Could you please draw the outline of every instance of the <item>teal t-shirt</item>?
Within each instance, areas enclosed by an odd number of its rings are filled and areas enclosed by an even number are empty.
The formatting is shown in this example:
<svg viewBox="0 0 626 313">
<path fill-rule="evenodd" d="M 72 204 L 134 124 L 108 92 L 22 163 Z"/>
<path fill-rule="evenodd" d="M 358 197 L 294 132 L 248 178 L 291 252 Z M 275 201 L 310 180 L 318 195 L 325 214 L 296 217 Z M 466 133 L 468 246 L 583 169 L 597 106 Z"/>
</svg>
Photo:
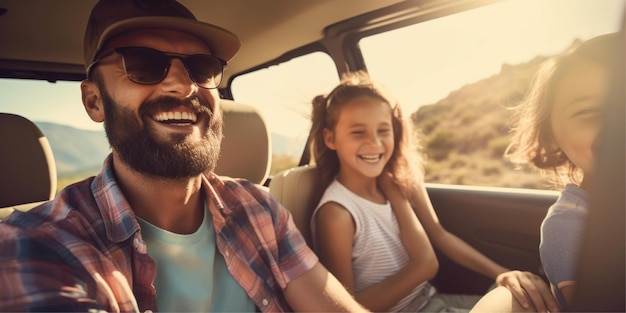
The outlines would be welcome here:
<svg viewBox="0 0 626 313">
<path fill-rule="evenodd" d="M 148 252 L 155 262 L 157 267 L 157 275 L 154 283 L 156 290 L 158 309 L 163 312 L 255 312 L 255 305 L 246 293 L 232 276 L 228 270 L 223 257 L 216 248 L 215 234 L 211 215 L 205 210 L 205 215 L 202 225 L 195 233 L 186 235 L 177 234 L 159 228 L 137 217 L 141 228 L 142 236 L 147 245 Z"/>
</svg>

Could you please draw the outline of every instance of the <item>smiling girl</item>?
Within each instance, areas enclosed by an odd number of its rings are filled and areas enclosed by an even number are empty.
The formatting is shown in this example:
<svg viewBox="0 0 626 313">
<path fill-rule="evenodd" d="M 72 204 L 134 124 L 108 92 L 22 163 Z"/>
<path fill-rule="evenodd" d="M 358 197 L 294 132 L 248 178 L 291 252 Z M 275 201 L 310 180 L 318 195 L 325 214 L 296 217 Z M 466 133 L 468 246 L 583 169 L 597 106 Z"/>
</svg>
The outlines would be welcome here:
<svg viewBox="0 0 626 313">
<path fill-rule="evenodd" d="M 316 97 L 313 102 L 312 148 L 320 180 L 320 200 L 311 220 L 314 247 L 322 262 L 365 307 L 373 311 L 411 311 L 466 312 L 480 299 L 479 295 L 441 295 L 427 282 L 437 274 L 438 262 L 432 244 L 454 261 L 470 269 L 492 278 L 500 285 L 507 287 L 524 307 L 529 307 L 532 303 L 538 307 L 556 305 L 547 287 L 537 276 L 531 273 L 509 270 L 497 264 L 445 229 L 440 223 L 425 189 L 421 167 L 422 163 L 410 141 L 413 134 L 404 119 L 399 105 L 381 86 L 373 82 L 363 73 L 352 73 L 345 76 L 340 85 L 327 95 Z"/>
</svg>

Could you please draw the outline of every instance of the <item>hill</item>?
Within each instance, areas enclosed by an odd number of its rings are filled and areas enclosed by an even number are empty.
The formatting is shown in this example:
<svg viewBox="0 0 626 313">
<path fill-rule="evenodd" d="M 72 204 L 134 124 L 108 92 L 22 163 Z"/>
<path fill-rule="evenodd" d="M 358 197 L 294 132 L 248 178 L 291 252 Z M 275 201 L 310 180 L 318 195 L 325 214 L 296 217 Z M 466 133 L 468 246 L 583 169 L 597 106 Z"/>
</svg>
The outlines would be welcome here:
<svg viewBox="0 0 626 313">
<path fill-rule="evenodd" d="M 503 158 L 503 153 L 510 140 L 510 129 L 512 114 L 511 108 L 518 104 L 524 97 L 534 74 L 540 65 L 548 57 L 537 57 L 526 63 L 515 65 L 502 64 L 500 73 L 471 84 L 466 85 L 434 104 L 420 107 L 411 117 L 424 153 L 427 158 L 425 169 L 427 181 L 441 183 L 532 188 L 542 189 L 546 187 L 546 181 L 535 172 L 528 170 L 522 171 L 514 170 L 512 165 Z"/>
<path fill-rule="evenodd" d="M 73 174 L 79 172 L 88 171 L 94 169 L 99 170 L 105 157 L 110 151 L 108 142 L 104 131 L 96 131 L 84 130 L 64 125 L 46 122 L 34 122 L 46 136 L 51 145 L 55 160 L 57 169 L 57 173 L 59 177 Z"/>
</svg>

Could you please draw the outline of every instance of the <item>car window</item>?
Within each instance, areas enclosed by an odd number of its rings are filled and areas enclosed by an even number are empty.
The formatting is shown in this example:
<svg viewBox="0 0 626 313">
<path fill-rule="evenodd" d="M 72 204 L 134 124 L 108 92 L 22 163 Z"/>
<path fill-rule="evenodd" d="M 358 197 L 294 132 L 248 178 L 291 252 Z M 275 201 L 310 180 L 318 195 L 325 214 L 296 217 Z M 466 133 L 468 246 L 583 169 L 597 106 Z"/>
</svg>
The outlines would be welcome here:
<svg viewBox="0 0 626 313">
<path fill-rule="evenodd" d="M 366 67 L 371 76 L 387 85 L 398 97 L 406 116 L 410 116 L 421 136 L 420 141 L 428 160 L 425 168 L 427 181 L 435 183 L 541 189 L 547 188 L 547 182 L 535 172 L 515 170 L 502 156 L 509 141 L 508 133 L 511 108 L 521 100 L 539 63 L 548 57 L 564 51 L 577 41 L 585 40 L 600 34 L 619 31 L 625 2 L 621 0 L 590 1 L 582 0 L 514 0 L 490 5 L 363 38 L 358 42 Z"/>
<path fill-rule="evenodd" d="M 34 122 L 48 139 L 54 156 L 58 179 L 57 190 L 60 190 L 69 184 L 97 174 L 101 169 L 103 160 L 110 151 L 108 143 L 101 123 L 93 122 L 86 113 L 81 101 L 80 82 L 61 81 L 53 83 L 41 80 L 21 79 L 0 79 L 0 112 L 16 114 L 25 117 Z"/>
<path fill-rule="evenodd" d="M 310 126 L 310 115 L 312 99 L 317 95 L 328 92 L 340 81 L 333 60 L 324 52 L 314 52 L 290 60 L 286 62 L 236 77 L 232 83 L 232 93 L 235 101 L 255 106 L 261 113 L 266 121 L 271 135 L 273 156 L 270 176 L 286 169 L 297 166 L 306 143 Z"/>
</svg>

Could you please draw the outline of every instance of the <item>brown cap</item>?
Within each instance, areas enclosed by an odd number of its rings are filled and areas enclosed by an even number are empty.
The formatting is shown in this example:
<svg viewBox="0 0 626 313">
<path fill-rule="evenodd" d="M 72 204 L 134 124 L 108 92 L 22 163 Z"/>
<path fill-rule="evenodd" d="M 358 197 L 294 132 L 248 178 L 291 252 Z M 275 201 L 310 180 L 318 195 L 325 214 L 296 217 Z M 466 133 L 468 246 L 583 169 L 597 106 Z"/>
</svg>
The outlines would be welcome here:
<svg viewBox="0 0 626 313">
<path fill-rule="evenodd" d="M 94 7 L 89 18 L 84 39 L 84 55 L 86 68 L 91 64 L 107 40 L 124 32 L 137 29 L 154 28 L 161 28 L 181 31 L 194 35 L 206 43 L 213 55 L 226 61 L 230 61 L 238 51 L 241 45 L 237 36 L 227 30 L 217 26 L 199 21 L 195 17 L 189 10 L 179 3 L 173 0 L 100 0 Z"/>
</svg>

